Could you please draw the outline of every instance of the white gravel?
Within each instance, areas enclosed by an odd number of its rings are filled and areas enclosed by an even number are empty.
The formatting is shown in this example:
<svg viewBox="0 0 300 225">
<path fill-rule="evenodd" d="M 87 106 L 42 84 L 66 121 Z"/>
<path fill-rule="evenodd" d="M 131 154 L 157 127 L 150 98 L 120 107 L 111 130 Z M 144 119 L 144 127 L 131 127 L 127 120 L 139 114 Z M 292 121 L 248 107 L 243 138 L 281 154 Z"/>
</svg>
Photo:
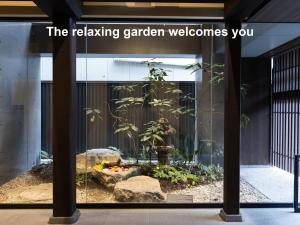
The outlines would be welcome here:
<svg viewBox="0 0 300 225">
<path fill-rule="evenodd" d="M 223 181 L 220 181 L 209 184 L 205 185 L 201 185 L 181 190 L 172 191 L 172 192 L 168 194 L 185 195 L 193 195 L 193 202 L 198 203 L 216 202 L 215 203 L 223 202 Z M 271 202 L 271 200 L 269 199 L 264 195 L 248 183 L 245 180 L 241 179 L 240 190 L 240 196 L 241 202 Z"/>
</svg>

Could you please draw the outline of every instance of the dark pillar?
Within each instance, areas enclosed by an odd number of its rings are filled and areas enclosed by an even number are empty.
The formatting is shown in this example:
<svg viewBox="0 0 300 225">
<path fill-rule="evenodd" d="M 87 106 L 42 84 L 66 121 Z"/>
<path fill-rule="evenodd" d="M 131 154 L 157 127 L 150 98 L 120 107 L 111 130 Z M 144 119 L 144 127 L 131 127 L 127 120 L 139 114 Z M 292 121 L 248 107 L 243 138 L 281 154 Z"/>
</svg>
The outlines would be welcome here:
<svg viewBox="0 0 300 225">
<path fill-rule="evenodd" d="M 50 219 L 49 223 L 62 224 L 66 224 L 75 223 L 79 217 L 80 213 L 76 208 L 76 185 L 75 132 L 76 131 L 74 114 L 75 110 L 76 78 L 76 38 L 71 35 L 58 37 L 53 37 L 53 160 L 54 164 L 53 173 L 53 215 Z M 67 29 L 71 34 L 71 29 L 75 27 L 75 20 L 67 16 L 54 16 L 53 25 L 61 29 Z"/>
<path fill-rule="evenodd" d="M 241 60 L 241 38 L 239 35 L 236 39 L 232 39 L 231 29 L 241 29 L 241 23 L 238 21 L 227 21 L 226 26 L 230 35 L 225 40 L 225 91 L 224 132 L 224 207 L 221 211 L 220 215 L 223 220 L 229 222 L 237 222 L 242 221 L 240 213 L 240 201 L 239 203 L 240 191 L 240 82 Z"/>
</svg>

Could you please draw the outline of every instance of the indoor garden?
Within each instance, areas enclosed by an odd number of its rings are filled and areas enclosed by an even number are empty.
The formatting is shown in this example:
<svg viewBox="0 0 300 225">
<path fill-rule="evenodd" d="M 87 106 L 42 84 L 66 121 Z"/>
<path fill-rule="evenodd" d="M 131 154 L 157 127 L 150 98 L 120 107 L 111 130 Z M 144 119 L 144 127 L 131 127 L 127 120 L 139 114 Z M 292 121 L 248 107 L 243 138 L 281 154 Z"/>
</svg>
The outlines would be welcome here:
<svg viewBox="0 0 300 225">
<path fill-rule="evenodd" d="M 207 38 L 173 39 L 168 40 L 157 37 L 152 40 L 133 39 L 127 40 L 100 40 L 91 37 L 77 39 L 76 84 L 77 91 L 75 116 L 76 114 L 76 182 L 78 203 L 120 203 L 124 202 L 171 203 L 223 203 L 224 113 L 224 48 L 222 39 Z M 52 129 L 53 116 L 52 95 L 53 81 L 51 43 L 43 23 L 0 23 L 0 42 L 1 46 L 0 63 L 0 204 L 32 204 L 52 202 L 53 177 L 52 172 L 53 162 Z M 241 166 L 240 193 L 241 202 L 278 202 L 282 201 L 267 196 L 270 188 L 266 185 L 258 186 L 254 170 L 261 171 L 266 163 L 260 156 L 264 153 L 267 160 L 269 158 L 268 147 L 261 148 L 248 147 L 257 144 L 250 141 L 251 131 L 257 124 L 253 113 L 247 105 L 252 104 L 252 96 L 256 94 L 251 72 L 248 76 L 243 78 L 240 91 L 242 104 L 241 125 Z M 78 26 L 97 27 L 101 24 L 79 24 Z M 222 27 L 222 24 L 204 24 L 208 27 Z M 13 40 L 10 38 L 17 30 L 21 34 Z M 257 169 L 247 165 L 258 165 Z M 145 25 L 131 25 L 137 27 Z M 117 25 L 107 24 L 112 27 Z"/>
<path fill-rule="evenodd" d="M 193 58 L 188 59 L 189 64 L 184 63 L 186 59 L 176 58 L 161 58 L 162 62 L 155 58 L 98 58 L 99 62 L 112 64 L 120 74 L 109 81 L 98 80 L 86 74 L 80 78 L 81 69 L 77 72 L 78 100 L 77 122 L 79 126 L 77 144 L 76 167 L 77 203 L 107 203 L 130 202 L 167 203 L 190 203 L 223 202 L 223 121 L 223 102 L 216 99 L 215 95 L 222 93 L 224 77 L 223 70 L 224 65 L 203 63 L 199 59 Z M 50 144 L 51 140 L 51 104 L 46 104 L 50 102 L 51 83 L 47 77 L 50 57 L 44 57 L 41 61 L 44 74 L 42 78 L 42 145 L 44 149 L 40 151 L 40 163 L 34 166 L 27 172 L 5 182 L 0 188 L 0 203 L 52 203 L 52 168 L 53 162 Z M 268 200 L 265 196 L 242 179 L 241 184 L 241 198 L 248 202 L 264 202 Z M 137 70 L 136 77 L 126 78 L 126 66 Z M 242 125 L 246 127 L 249 121 L 246 115 L 242 115 Z M 241 87 L 241 93 L 246 96 L 246 87 Z M 204 95 L 209 89 L 210 95 Z M 176 79 L 175 73 L 179 74 Z"/>
</svg>

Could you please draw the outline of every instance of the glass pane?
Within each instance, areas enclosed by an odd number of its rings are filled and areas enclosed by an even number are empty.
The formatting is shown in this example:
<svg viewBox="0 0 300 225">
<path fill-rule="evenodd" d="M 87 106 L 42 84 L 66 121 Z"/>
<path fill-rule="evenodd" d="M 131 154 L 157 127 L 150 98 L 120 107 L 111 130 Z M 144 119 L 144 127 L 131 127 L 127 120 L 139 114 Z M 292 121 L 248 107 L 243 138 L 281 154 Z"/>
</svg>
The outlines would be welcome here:
<svg viewBox="0 0 300 225">
<path fill-rule="evenodd" d="M 218 79 L 223 80 L 223 65 L 222 40 L 218 44 L 218 50 L 214 43 L 214 38 L 193 39 L 189 38 L 177 40 L 173 38 L 167 39 L 135 38 L 128 40 L 115 40 L 103 38 L 87 38 L 85 55 L 78 56 L 77 63 L 77 83 L 79 91 L 80 113 L 85 112 L 79 123 L 81 124 L 79 140 L 87 145 L 80 145 L 77 156 L 77 171 L 81 163 L 85 171 L 78 180 L 85 189 L 86 202 L 90 203 L 125 202 L 162 202 L 171 203 L 222 202 L 223 176 L 223 83 L 214 81 Z M 105 24 L 106 27 L 123 29 L 128 27 L 137 28 L 146 25 L 122 24 Z M 87 24 L 88 28 L 102 28 L 104 24 Z M 160 28 L 166 26 L 156 23 L 153 27 Z M 202 25 L 188 25 L 192 28 L 200 28 Z M 181 25 L 174 25 L 169 28 L 177 28 Z M 213 25 L 204 25 L 209 29 Z M 198 66 L 205 66 L 205 71 Z"/>
</svg>

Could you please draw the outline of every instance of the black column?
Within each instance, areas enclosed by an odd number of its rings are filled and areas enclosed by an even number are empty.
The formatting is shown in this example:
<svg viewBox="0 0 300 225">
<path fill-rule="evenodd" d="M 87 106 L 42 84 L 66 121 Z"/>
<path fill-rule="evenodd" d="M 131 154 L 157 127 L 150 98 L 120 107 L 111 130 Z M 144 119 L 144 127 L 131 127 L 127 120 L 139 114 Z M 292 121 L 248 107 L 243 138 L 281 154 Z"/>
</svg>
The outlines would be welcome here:
<svg viewBox="0 0 300 225">
<path fill-rule="evenodd" d="M 240 29 L 241 25 L 240 21 L 227 21 L 226 26 L 230 35 L 225 40 L 225 105 L 224 118 L 225 122 L 224 127 L 224 207 L 220 214 L 223 220 L 230 222 L 237 222 L 242 220 L 240 213 L 240 201 L 239 203 L 240 191 L 240 82 L 241 60 L 241 37 L 239 36 L 232 40 L 232 29 Z"/>
<path fill-rule="evenodd" d="M 75 114 L 76 76 L 76 38 L 71 35 L 71 29 L 75 27 L 75 20 L 67 16 L 54 16 L 52 25 L 60 29 L 65 29 L 69 30 L 69 35 L 53 37 L 53 163 L 53 217 L 51 217 L 49 223 L 54 223 L 58 224 L 65 223 L 75 223 L 79 216 L 79 212 L 76 208 L 76 164 L 75 135 L 76 129 L 74 112 Z"/>
</svg>

